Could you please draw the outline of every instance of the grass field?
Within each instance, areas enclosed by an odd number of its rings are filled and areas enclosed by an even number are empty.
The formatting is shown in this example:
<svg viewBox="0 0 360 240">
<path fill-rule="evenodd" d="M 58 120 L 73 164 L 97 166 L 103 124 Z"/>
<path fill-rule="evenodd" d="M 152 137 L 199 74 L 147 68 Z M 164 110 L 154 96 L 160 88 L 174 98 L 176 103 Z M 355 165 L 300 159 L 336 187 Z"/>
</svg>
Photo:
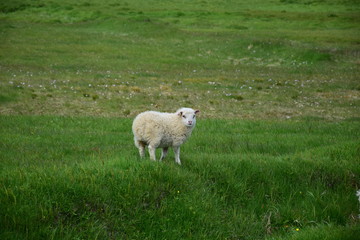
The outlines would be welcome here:
<svg viewBox="0 0 360 240">
<path fill-rule="evenodd" d="M 273 0 L 269 1 L 167 0 L 102 1 L 94 0 L 64 1 L 44 0 L 0 0 L 0 239 L 265 239 L 270 240 L 357 239 L 360 234 L 359 212 L 360 204 L 355 194 L 360 188 L 360 84 L 359 80 L 360 6 L 357 0 Z M 175 165 L 172 152 L 163 163 L 141 160 L 133 143 L 131 124 L 134 116 L 144 110 L 174 111 L 181 106 L 193 107 L 201 111 L 193 136 L 181 149 L 182 166 Z"/>
<path fill-rule="evenodd" d="M 360 18 L 358 1 L 290 1 L 254 1 L 250 4 L 245 1 L 188 1 L 144 1 L 138 0 L 129 2 L 88 0 L 78 1 L 4 1 L 0 3 L 1 35 L 0 54 L 1 104 L 0 113 L 6 114 L 86 116 L 131 117 L 150 108 L 169 112 L 182 105 L 195 105 L 202 109 L 204 117 L 260 119 L 298 118 L 313 116 L 335 120 L 359 117 L 359 24 Z"/>
<path fill-rule="evenodd" d="M 182 147 L 182 166 L 175 165 L 173 153 L 161 164 L 149 161 L 141 161 L 137 155 L 137 150 L 132 144 L 131 119 L 78 118 L 58 117 L 3 117 L 1 119 L 1 195 L 1 239 L 229 239 L 263 239 L 267 238 L 302 239 L 355 239 L 360 231 L 358 223 L 359 203 L 355 195 L 360 183 L 360 173 L 359 160 L 360 152 L 358 135 L 360 127 L 358 122 L 328 123 L 316 120 L 299 122 L 201 120 L 190 141 Z"/>
</svg>

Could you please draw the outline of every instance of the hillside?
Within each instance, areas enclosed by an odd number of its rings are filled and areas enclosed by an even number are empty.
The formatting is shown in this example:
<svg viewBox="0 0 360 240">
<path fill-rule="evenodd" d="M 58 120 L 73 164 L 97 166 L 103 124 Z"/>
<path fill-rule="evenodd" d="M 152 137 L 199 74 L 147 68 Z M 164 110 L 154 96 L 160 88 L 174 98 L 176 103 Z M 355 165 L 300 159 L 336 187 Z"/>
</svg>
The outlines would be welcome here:
<svg viewBox="0 0 360 240">
<path fill-rule="evenodd" d="M 0 5 L 1 32 L 0 85 L 0 113 L 6 115 L 21 114 L 81 116 L 133 117 L 139 112 L 150 109 L 158 109 L 162 111 L 175 111 L 178 107 L 195 105 L 202 110 L 203 116 L 214 118 L 270 119 L 301 118 L 311 116 L 334 120 L 339 120 L 359 117 L 359 31 L 358 27 L 360 7 L 357 1 L 293 1 L 289 0 L 269 1 L 225 1 L 210 0 L 160 1 L 137 0 L 129 2 L 87 0 L 75 1 L 2 1 Z"/>
<path fill-rule="evenodd" d="M 316 120 L 301 122 L 240 121 L 216 120 L 199 120 L 191 140 L 182 147 L 182 167 L 175 164 L 172 153 L 161 163 L 140 159 L 132 142 L 131 125 L 130 119 L 72 118 L 56 117 L 1 117 L 1 152 L 0 199 L 2 207 L 0 211 L 0 239 L 250 239 L 348 239 L 356 239 L 360 230 L 358 221 L 359 205 L 355 194 L 360 185 L 358 122 L 328 123 Z"/>
<path fill-rule="evenodd" d="M 151 239 L 306 240 L 352 240 L 360 237 L 359 204 L 356 193 L 360 188 L 360 128 L 359 39 L 360 5 L 358 0 L 226 0 L 137 0 L 129 1 L 107 0 L 35 0 L 0 0 L 0 239 Z M 181 149 L 182 166 L 175 165 L 173 152 L 162 162 L 151 162 L 148 158 L 141 160 L 133 143 L 131 128 L 132 119 L 143 110 L 174 111 L 180 107 L 192 107 L 201 110 L 193 135 Z"/>
</svg>

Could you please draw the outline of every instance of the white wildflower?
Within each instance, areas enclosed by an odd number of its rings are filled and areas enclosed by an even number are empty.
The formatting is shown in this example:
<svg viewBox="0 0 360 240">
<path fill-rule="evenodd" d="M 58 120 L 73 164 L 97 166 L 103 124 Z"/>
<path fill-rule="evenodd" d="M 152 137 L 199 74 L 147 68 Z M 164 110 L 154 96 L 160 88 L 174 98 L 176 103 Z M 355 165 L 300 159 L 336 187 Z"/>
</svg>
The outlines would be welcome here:
<svg viewBox="0 0 360 240">
<path fill-rule="evenodd" d="M 360 188 L 356 193 L 356 195 L 358 198 L 359 204 L 360 202 Z M 358 216 L 360 220 L 360 213 Z"/>
</svg>

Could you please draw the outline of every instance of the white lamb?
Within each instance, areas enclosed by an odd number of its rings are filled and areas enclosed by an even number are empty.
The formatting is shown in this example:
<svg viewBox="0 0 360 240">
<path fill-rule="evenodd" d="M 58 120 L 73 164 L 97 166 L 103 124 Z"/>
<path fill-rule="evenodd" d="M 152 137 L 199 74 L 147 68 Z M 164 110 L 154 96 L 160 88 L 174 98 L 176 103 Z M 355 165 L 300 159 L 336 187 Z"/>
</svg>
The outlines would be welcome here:
<svg viewBox="0 0 360 240">
<path fill-rule="evenodd" d="M 162 148 L 162 152 L 160 161 L 164 159 L 167 154 L 169 146 L 173 148 L 175 155 L 175 161 L 181 166 L 180 155 L 180 145 L 184 143 L 189 138 L 196 123 L 196 115 L 200 111 L 189 108 L 182 108 L 173 113 L 165 113 L 153 111 L 147 111 L 139 114 L 133 121 L 132 130 L 133 131 L 135 144 L 139 151 L 141 157 L 145 157 L 145 146 L 148 146 L 149 150 L 150 158 L 155 161 L 156 157 L 155 152 L 157 148 Z"/>
</svg>

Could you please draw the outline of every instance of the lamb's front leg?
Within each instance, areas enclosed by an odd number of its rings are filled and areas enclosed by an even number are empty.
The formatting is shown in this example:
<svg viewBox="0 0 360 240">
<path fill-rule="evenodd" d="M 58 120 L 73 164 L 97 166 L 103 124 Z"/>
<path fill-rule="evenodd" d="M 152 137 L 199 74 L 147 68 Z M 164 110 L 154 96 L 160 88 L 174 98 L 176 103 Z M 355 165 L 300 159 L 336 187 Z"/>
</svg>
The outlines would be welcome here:
<svg viewBox="0 0 360 240">
<path fill-rule="evenodd" d="M 168 152 L 168 147 L 164 147 L 162 150 L 162 154 L 160 160 L 161 161 L 165 158 Z"/>
<path fill-rule="evenodd" d="M 180 165 L 181 165 L 180 156 L 180 146 L 174 146 L 173 148 L 175 155 L 175 162 L 179 164 Z"/>
</svg>

